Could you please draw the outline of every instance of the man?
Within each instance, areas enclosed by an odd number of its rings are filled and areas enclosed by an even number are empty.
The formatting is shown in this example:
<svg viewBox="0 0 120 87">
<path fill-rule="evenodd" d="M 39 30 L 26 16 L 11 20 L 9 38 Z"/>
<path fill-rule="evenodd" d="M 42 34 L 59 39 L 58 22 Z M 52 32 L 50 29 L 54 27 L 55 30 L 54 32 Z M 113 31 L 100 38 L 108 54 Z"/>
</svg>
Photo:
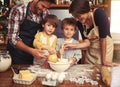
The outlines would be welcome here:
<svg viewBox="0 0 120 87">
<path fill-rule="evenodd" d="M 37 49 L 33 48 L 33 42 L 34 36 L 39 29 L 41 29 L 41 28 L 40 24 L 43 18 L 48 14 L 48 10 L 47 10 L 54 1 L 55 0 L 34 0 L 26 4 L 21 4 L 17 5 L 12 8 L 9 16 L 8 27 L 8 49 L 10 54 L 12 58 L 12 63 L 15 64 L 32 64 L 33 62 L 33 58 L 46 58 L 46 56 L 42 55 L 42 51 L 39 49 Z"/>
</svg>

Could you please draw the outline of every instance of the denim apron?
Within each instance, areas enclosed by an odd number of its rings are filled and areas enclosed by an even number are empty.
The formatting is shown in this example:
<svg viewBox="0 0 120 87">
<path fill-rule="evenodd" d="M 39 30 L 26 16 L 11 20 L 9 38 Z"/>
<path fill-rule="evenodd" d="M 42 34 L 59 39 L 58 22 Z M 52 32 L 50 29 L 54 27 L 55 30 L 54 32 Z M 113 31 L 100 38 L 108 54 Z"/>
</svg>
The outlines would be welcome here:
<svg viewBox="0 0 120 87">
<path fill-rule="evenodd" d="M 101 52 L 100 39 L 99 35 L 98 26 L 96 26 L 93 16 L 93 14 L 90 15 L 92 15 L 92 19 L 94 27 L 89 33 L 88 35 L 86 31 L 84 31 L 85 38 L 86 36 L 88 38 L 90 42 L 90 46 L 86 51 L 85 59 L 85 63 L 92 64 L 101 64 Z M 105 55 L 106 61 L 111 62 L 112 62 L 113 56 L 113 47 L 114 49 L 113 45 L 113 41 L 108 35 L 106 38 L 106 57 Z"/>
<path fill-rule="evenodd" d="M 38 31 L 41 27 L 41 25 L 35 22 L 28 20 L 27 17 L 29 10 L 28 12 L 29 8 L 29 4 L 28 4 L 26 12 L 26 14 L 25 18 L 23 22 L 20 26 L 19 36 L 22 40 L 24 43 L 25 44 L 28 46 L 33 48 L 33 43 L 34 37 L 37 32 L 37 29 Z M 32 55 L 25 52 L 19 49 L 15 48 L 11 45 L 8 43 L 8 49 L 10 54 L 12 58 L 12 63 L 15 64 L 33 64 L 33 56 Z"/>
</svg>

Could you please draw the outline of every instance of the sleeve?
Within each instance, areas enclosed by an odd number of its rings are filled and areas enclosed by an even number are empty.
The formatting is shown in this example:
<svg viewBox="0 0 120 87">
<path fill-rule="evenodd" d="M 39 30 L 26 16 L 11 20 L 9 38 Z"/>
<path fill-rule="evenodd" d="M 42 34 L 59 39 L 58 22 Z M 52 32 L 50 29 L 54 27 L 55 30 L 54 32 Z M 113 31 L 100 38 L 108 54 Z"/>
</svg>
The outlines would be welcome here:
<svg viewBox="0 0 120 87">
<path fill-rule="evenodd" d="M 20 18 L 22 18 L 21 15 L 23 15 L 18 9 L 14 8 L 13 8 L 10 13 L 8 23 L 8 37 L 9 41 L 12 45 L 16 45 L 17 41 L 17 40 L 21 40 L 21 38 L 19 36 L 20 23 L 22 19 Z"/>
<path fill-rule="evenodd" d="M 107 13 L 102 9 L 99 8 L 95 10 L 97 11 L 94 12 L 94 18 L 95 22 L 99 29 L 99 34 L 101 38 L 104 38 L 108 35 L 110 35 L 110 23 L 108 19 Z"/>
<path fill-rule="evenodd" d="M 82 57 L 82 53 L 80 49 L 75 49 L 74 59 L 75 57 L 77 61 L 76 60 L 76 64 Z"/>
<path fill-rule="evenodd" d="M 57 39 L 56 50 L 57 53 L 60 49 L 61 45 L 61 43 L 60 45 L 61 41 L 60 39 L 61 38 Z"/>
<path fill-rule="evenodd" d="M 73 57 L 77 59 L 76 63 L 77 65 L 77 63 L 82 57 L 82 53 L 81 49 L 74 49 L 74 56 Z M 73 41 L 76 43 L 78 43 L 78 41 Z"/>
<path fill-rule="evenodd" d="M 52 49 L 53 47 L 55 50 L 57 42 L 57 37 L 55 35 L 55 39 L 52 45 Z"/>
<path fill-rule="evenodd" d="M 41 41 L 40 40 L 41 33 L 40 32 L 36 34 L 35 37 L 35 38 L 33 42 L 33 46 L 38 49 L 41 49 L 42 45 L 43 45 Z"/>
</svg>

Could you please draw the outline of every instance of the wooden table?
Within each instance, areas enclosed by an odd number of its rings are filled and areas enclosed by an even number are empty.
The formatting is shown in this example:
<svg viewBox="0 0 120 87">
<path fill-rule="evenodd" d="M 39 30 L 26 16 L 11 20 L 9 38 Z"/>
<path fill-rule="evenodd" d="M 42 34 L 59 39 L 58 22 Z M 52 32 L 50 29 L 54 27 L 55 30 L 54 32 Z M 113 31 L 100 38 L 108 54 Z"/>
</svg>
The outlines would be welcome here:
<svg viewBox="0 0 120 87">
<path fill-rule="evenodd" d="M 26 85 L 18 84 L 14 83 L 12 79 L 13 75 L 12 71 L 13 70 L 9 69 L 8 70 L 4 72 L 0 72 L 0 87 L 49 87 L 47 86 L 43 86 L 41 83 L 40 78 L 38 78 L 30 85 Z M 59 84 L 58 83 L 56 87 L 108 87 L 103 83 L 102 82 L 100 79 L 99 84 L 100 85 L 95 86 L 89 85 L 91 84 L 86 83 L 82 85 L 77 84 L 75 83 L 71 83 L 68 81 L 64 81 L 63 83 Z M 21 68 L 23 65 L 20 65 Z"/>
</svg>

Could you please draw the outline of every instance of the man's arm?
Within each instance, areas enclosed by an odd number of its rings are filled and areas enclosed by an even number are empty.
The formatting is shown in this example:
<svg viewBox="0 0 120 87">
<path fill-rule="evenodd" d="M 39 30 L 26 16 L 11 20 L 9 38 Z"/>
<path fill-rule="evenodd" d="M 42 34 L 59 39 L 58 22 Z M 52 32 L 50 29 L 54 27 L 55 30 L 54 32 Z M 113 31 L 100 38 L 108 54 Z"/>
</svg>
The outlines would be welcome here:
<svg viewBox="0 0 120 87">
<path fill-rule="evenodd" d="M 15 46 L 17 48 L 30 54 L 34 56 L 34 58 L 45 58 L 47 57 L 43 55 L 43 51 L 39 49 L 35 49 L 30 47 L 26 45 L 20 40 L 18 41 L 17 42 Z"/>
</svg>

